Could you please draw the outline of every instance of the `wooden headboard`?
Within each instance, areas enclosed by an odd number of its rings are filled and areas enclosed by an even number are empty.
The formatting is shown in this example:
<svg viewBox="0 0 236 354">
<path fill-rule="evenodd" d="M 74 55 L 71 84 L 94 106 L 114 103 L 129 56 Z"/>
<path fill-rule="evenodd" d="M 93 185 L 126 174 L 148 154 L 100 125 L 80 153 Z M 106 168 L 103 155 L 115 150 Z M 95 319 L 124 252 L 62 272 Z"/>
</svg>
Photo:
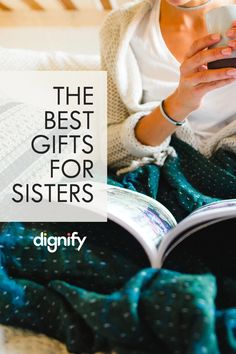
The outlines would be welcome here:
<svg viewBox="0 0 236 354">
<path fill-rule="evenodd" d="M 32 26 L 99 26 L 102 22 L 109 11 L 117 6 L 118 6 L 119 0 L 0 0 L 0 27 Z"/>
<path fill-rule="evenodd" d="M 0 9 L 4 11 L 10 11 L 14 9 L 24 9 L 28 7 L 33 10 L 43 11 L 44 10 L 54 8 L 63 8 L 67 10 L 78 10 L 82 7 L 90 7 L 94 6 L 99 9 L 109 10 L 116 5 L 116 0 L 2 0 L 0 3 Z"/>
</svg>

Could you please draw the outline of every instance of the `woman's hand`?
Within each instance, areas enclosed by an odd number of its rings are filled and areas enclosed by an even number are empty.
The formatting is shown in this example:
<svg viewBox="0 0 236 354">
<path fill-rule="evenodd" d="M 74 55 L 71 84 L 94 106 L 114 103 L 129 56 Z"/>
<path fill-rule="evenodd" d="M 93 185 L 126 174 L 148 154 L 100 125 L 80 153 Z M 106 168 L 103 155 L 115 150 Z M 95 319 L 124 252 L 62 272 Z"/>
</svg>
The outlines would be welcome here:
<svg viewBox="0 0 236 354">
<path fill-rule="evenodd" d="M 230 42 L 229 46 L 214 48 L 208 48 L 220 41 L 220 34 L 211 34 L 195 41 L 188 52 L 185 59 L 180 68 L 180 78 L 179 85 L 175 92 L 165 100 L 165 109 L 170 116 L 177 120 L 181 120 L 185 118 L 193 111 L 199 107 L 205 94 L 215 89 L 226 85 L 236 80 L 236 68 L 230 68 L 212 69 L 208 70 L 207 63 L 222 59 L 228 58 L 231 55 L 234 48 L 236 49 L 236 40 Z M 231 29 L 231 34 L 236 39 L 236 21 Z"/>
<path fill-rule="evenodd" d="M 236 22 L 235 20 L 232 24 L 231 28 L 230 28 L 226 34 L 228 36 L 229 40 L 228 45 L 234 50 L 236 50 Z"/>
<path fill-rule="evenodd" d="M 231 56 L 233 50 L 236 50 L 236 20 L 231 29 L 234 32 L 228 33 L 230 39 L 227 46 L 215 48 L 210 47 L 219 42 L 221 38 L 219 34 L 208 35 L 194 42 L 186 56 L 186 57 L 180 68 L 180 77 L 179 84 L 175 92 L 166 99 L 164 103 L 166 113 L 171 117 L 176 120 L 182 121 L 193 111 L 199 107 L 205 94 L 215 89 L 226 85 L 236 80 L 236 68 L 207 69 L 207 63 L 222 59 L 225 59 Z M 177 127 L 163 118 L 159 106 L 148 115 L 139 120 L 135 129 L 135 134 L 138 141 L 145 145 L 152 146 L 160 145 L 163 141 L 175 131 Z"/>
</svg>

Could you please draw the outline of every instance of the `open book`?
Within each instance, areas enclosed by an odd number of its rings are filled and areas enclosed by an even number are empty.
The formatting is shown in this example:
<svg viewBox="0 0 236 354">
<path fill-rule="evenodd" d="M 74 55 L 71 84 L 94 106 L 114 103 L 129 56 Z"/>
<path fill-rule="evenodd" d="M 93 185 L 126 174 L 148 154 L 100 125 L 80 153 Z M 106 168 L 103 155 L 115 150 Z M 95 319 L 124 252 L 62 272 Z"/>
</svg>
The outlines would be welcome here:
<svg viewBox="0 0 236 354">
<path fill-rule="evenodd" d="M 213 224 L 218 223 L 224 220 L 232 219 L 236 219 L 236 199 L 222 200 L 211 203 L 199 208 L 177 224 L 176 220 L 167 208 L 155 200 L 143 194 L 132 191 L 126 189 L 113 186 L 108 186 L 108 218 L 123 227 L 129 233 L 135 237 L 142 246 L 146 253 L 152 267 L 156 267 L 160 268 L 166 258 L 175 247 L 187 237 L 194 234 L 200 230 Z"/>
</svg>

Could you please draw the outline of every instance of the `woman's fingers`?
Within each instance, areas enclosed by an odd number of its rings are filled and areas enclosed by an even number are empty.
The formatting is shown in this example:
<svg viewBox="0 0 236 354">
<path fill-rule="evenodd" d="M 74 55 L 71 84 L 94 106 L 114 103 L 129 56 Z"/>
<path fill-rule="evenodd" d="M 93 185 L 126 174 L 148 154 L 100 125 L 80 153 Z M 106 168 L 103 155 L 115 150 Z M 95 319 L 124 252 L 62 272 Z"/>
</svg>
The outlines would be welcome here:
<svg viewBox="0 0 236 354">
<path fill-rule="evenodd" d="M 228 46 L 215 47 L 214 44 L 216 44 L 221 40 L 221 36 L 218 34 L 212 34 L 196 40 L 189 50 L 185 59 L 180 68 L 180 78 L 179 85 L 175 93 L 178 102 L 184 101 L 187 97 L 188 104 L 185 108 L 190 111 L 191 109 L 194 110 L 200 106 L 202 99 L 206 93 L 213 90 L 224 86 L 236 81 L 236 68 L 225 68 L 208 70 L 207 63 L 227 58 L 232 55 L 233 50 L 236 50 L 236 45 L 234 49 L 234 46 L 236 42 L 236 38 L 230 38 L 233 42 L 231 46 L 227 45 Z M 236 21 L 235 23 L 235 27 L 231 27 L 234 31 L 236 28 Z"/>
<path fill-rule="evenodd" d="M 207 50 L 203 50 L 199 52 L 190 58 L 184 61 L 180 68 L 181 72 L 181 74 L 186 75 L 191 74 L 189 73 L 197 72 L 200 66 L 204 65 L 204 64 L 229 57 L 232 53 L 232 48 L 227 46 L 228 47 L 222 47 L 209 49 Z"/>
<path fill-rule="evenodd" d="M 231 39 L 236 38 L 236 21 L 233 21 L 231 28 L 226 32 L 227 37 L 229 37 Z"/>
<path fill-rule="evenodd" d="M 198 68 L 199 73 L 200 72 L 202 72 L 208 70 L 208 68 L 206 64 L 202 65 Z"/>
<path fill-rule="evenodd" d="M 226 32 L 227 37 L 230 39 L 228 43 L 229 46 L 234 50 L 236 50 L 236 21 L 233 21 L 231 28 Z"/>
<path fill-rule="evenodd" d="M 225 79 L 218 81 L 211 82 L 206 84 L 202 84 L 196 87 L 195 88 L 195 93 L 200 95 L 201 96 L 202 96 L 211 91 L 216 89 L 227 85 L 230 84 L 236 80 L 234 79 L 230 78 L 232 79 Z"/>
<path fill-rule="evenodd" d="M 225 80 L 231 79 L 236 80 L 236 69 L 234 68 L 224 68 L 222 69 L 206 70 L 198 72 L 192 75 L 185 79 L 191 86 L 196 86 L 200 84 L 216 82 L 221 80 Z"/>
<path fill-rule="evenodd" d="M 199 39 L 195 41 L 194 41 L 192 45 L 187 53 L 186 58 L 190 58 L 200 51 L 209 47 L 214 44 L 215 44 L 220 41 L 221 37 L 218 33 L 214 34 L 208 35 Z"/>
<path fill-rule="evenodd" d="M 236 40 L 231 40 L 228 42 L 228 46 L 232 48 L 234 50 L 236 50 Z"/>
<path fill-rule="evenodd" d="M 232 29 L 228 30 L 226 34 L 228 38 L 233 39 L 235 39 L 236 37 L 236 28 L 230 28 Z"/>
</svg>

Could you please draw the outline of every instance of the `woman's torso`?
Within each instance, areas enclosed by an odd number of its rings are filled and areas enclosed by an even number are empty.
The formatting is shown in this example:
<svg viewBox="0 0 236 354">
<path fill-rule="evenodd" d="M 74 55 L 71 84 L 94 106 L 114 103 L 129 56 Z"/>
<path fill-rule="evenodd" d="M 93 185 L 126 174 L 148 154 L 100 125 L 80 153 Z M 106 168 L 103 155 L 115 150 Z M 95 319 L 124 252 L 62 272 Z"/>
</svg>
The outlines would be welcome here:
<svg viewBox="0 0 236 354">
<path fill-rule="evenodd" d="M 159 102 L 167 97 L 174 92 L 178 85 L 180 75 L 179 73 L 180 63 L 171 52 L 168 48 L 163 38 L 161 31 L 159 22 L 160 14 L 160 2 L 156 1 L 152 11 L 146 14 L 142 21 L 139 25 L 131 42 L 131 45 L 138 62 L 142 78 L 143 88 L 143 102 Z M 236 89 L 236 84 L 234 83 L 227 86 L 215 90 L 205 95 L 200 108 L 190 114 L 188 120 L 199 141 L 199 145 L 204 144 L 205 139 L 209 138 L 222 128 L 235 119 L 236 113 L 236 101 L 235 97 Z M 181 43 L 176 44 L 181 47 Z"/>
</svg>

